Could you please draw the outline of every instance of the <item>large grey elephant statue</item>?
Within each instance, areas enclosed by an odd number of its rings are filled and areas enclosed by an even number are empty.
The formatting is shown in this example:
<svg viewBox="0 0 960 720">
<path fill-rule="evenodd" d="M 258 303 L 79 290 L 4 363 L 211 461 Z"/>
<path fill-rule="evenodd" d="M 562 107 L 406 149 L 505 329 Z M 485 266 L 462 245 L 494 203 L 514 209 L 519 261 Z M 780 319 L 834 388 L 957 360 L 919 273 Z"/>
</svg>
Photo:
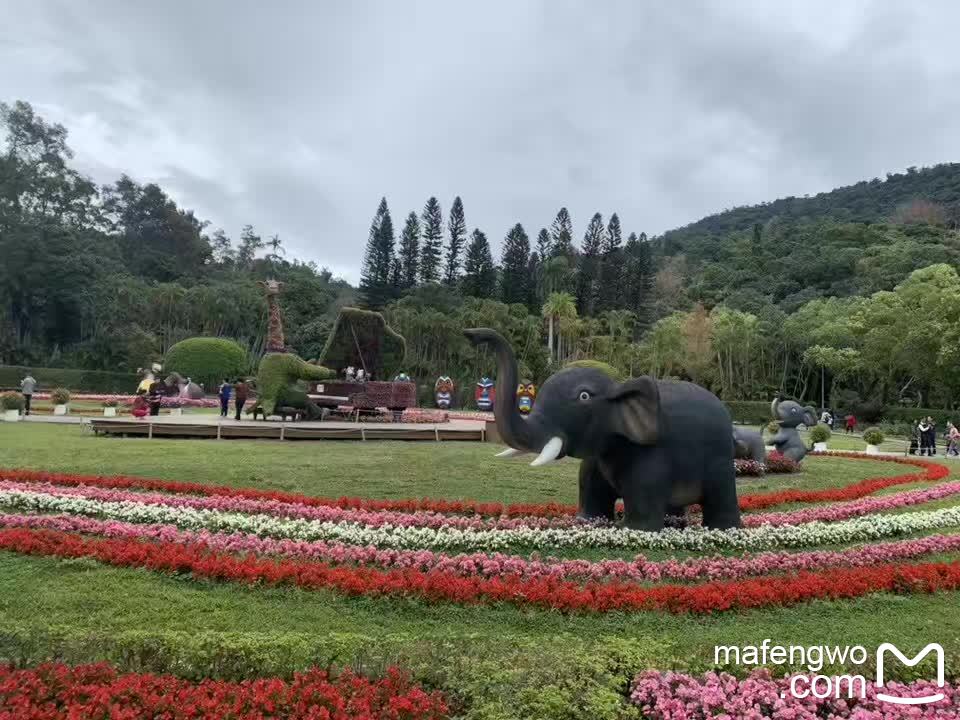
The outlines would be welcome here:
<svg viewBox="0 0 960 720">
<path fill-rule="evenodd" d="M 504 338 L 489 328 L 465 330 L 466 337 L 475 345 L 489 345 L 496 354 L 498 370 L 494 410 L 498 432 L 511 449 L 500 455 L 539 454 L 530 465 L 539 466 L 568 455 L 580 459 L 578 516 L 613 519 L 617 498 L 623 498 L 626 526 L 654 532 L 663 529 L 665 515 L 682 514 L 688 505 L 701 504 L 705 526 L 723 529 L 739 527 L 740 519 L 733 460 L 732 423 L 726 407 L 710 392 L 692 383 L 660 381 L 650 377 L 640 377 L 619 383 L 600 369 L 581 367 L 564 369 L 550 377 L 540 389 L 532 412 L 526 418 L 519 413 L 516 402 L 518 376 L 515 355 Z"/>
<path fill-rule="evenodd" d="M 774 420 L 779 424 L 780 428 L 771 441 L 777 452 L 797 462 L 801 462 L 807 453 L 808 449 L 799 434 L 797 428 L 801 423 L 808 427 L 812 427 L 817 423 L 816 410 L 810 406 L 802 406 L 795 401 L 776 398 L 772 401 L 771 410 Z"/>
<path fill-rule="evenodd" d="M 736 459 L 749 459 L 761 463 L 766 463 L 766 449 L 764 440 L 761 433 L 752 429 L 735 426 L 733 429 L 734 449 Z"/>
</svg>

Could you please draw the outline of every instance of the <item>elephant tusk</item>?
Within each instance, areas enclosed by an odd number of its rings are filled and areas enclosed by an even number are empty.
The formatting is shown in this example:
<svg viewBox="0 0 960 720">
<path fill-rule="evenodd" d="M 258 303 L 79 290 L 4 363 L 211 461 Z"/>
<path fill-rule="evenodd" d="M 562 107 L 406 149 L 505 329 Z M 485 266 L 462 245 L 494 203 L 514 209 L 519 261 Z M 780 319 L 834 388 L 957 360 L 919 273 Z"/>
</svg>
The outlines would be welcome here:
<svg viewBox="0 0 960 720">
<path fill-rule="evenodd" d="M 495 457 L 500 458 L 509 458 L 524 454 L 527 451 L 520 450 L 513 448 L 509 448 L 496 454 Z"/>
<path fill-rule="evenodd" d="M 563 442 L 562 438 L 558 436 L 553 436 L 543 448 L 538 457 L 530 463 L 531 466 L 536 467 L 547 464 L 556 460 L 561 453 L 563 446 Z"/>
</svg>

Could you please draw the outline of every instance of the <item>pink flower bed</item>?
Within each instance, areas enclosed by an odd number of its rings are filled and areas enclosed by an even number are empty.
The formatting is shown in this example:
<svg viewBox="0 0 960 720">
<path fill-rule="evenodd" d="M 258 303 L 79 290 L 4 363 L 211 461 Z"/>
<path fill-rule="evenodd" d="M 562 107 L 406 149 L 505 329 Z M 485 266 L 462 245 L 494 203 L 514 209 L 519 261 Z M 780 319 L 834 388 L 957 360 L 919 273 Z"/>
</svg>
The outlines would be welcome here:
<svg viewBox="0 0 960 720">
<path fill-rule="evenodd" d="M 830 698 L 818 699 L 811 694 L 804 698 L 796 698 L 791 692 L 790 677 L 774 679 L 767 671 L 759 670 L 742 680 L 725 673 L 708 672 L 699 678 L 685 674 L 650 670 L 638 675 L 633 683 L 630 699 L 640 709 L 647 720 L 723 720 L 771 718 L 775 720 L 842 720 L 896 720 L 910 718 L 916 720 L 955 720 L 960 702 L 960 688 L 954 683 L 941 688 L 931 681 L 918 681 L 908 684 L 888 682 L 883 691 L 889 695 L 903 697 L 922 697 L 942 692 L 946 697 L 935 703 L 911 706 L 893 704 L 877 699 L 875 685 L 869 679 L 864 685 L 864 696 L 847 699 L 845 690 L 841 699 Z M 800 692 L 809 691 L 809 685 L 798 684 Z"/>
<path fill-rule="evenodd" d="M 71 400 L 98 402 L 113 401 L 119 406 L 131 406 L 135 399 L 136 395 L 71 393 Z M 215 398 L 192 399 L 177 397 L 168 397 L 164 396 L 161 400 L 161 407 L 191 407 L 214 408 L 219 407 L 219 401 Z M 41 392 L 34 395 L 35 399 L 41 400 L 50 398 L 50 393 Z"/>
</svg>

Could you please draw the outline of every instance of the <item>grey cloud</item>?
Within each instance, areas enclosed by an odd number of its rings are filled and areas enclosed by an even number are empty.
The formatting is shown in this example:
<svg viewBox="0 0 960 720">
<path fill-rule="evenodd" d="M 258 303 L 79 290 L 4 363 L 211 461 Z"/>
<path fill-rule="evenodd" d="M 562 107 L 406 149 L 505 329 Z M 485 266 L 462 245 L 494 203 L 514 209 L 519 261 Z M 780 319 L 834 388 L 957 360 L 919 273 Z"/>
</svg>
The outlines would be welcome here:
<svg viewBox="0 0 960 720">
<path fill-rule="evenodd" d="M 456 194 L 463 196 L 469 226 L 482 228 L 496 245 L 517 220 L 533 235 L 565 204 L 573 215 L 578 236 L 593 213 L 618 211 L 626 229 L 653 234 L 730 206 L 819 191 L 907 167 L 957 159 L 960 139 L 952 129 L 960 98 L 955 94 L 960 66 L 951 32 L 960 16 L 954 4 L 880 1 L 787 3 L 693 1 L 681 3 L 502 1 L 472 4 L 431 2 L 267 3 L 179 0 L 162 4 L 0 0 L 0 17 L 17 19 L 0 25 L 0 100 L 27 99 L 50 118 L 70 127 L 77 163 L 99 182 L 112 182 L 124 171 L 142 181 L 159 181 L 183 204 L 235 237 L 247 222 L 266 235 L 281 233 L 291 253 L 357 280 L 369 222 L 381 195 L 387 196 L 397 223 L 435 194 L 446 212 Z"/>
</svg>

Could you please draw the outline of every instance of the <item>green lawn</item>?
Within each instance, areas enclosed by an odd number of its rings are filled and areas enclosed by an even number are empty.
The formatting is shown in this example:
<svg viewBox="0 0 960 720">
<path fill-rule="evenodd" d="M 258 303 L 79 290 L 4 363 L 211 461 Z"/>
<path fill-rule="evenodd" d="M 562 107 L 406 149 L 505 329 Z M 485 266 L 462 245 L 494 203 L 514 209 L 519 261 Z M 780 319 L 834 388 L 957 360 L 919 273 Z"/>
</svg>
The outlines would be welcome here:
<svg viewBox="0 0 960 720">
<path fill-rule="evenodd" d="M 0 553 L 0 657 L 28 660 L 53 654 L 75 660 L 107 658 L 131 667 L 174 670 L 187 675 L 212 666 L 225 675 L 288 670 L 314 662 L 355 665 L 370 672 L 399 660 L 424 682 L 440 686 L 454 698 L 460 712 L 472 718 L 581 717 L 632 717 L 621 698 L 631 674 L 644 667 L 706 669 L 712 665 L 715 644 L 758 644 L 767 637 L 780 644 L 878 645 L 885 641 L 911 648 L 918 638 L 941 642 L 948 651 L 948 675 L 960 674 L 960 616 L 955 612 L 960 592 L 908 597 L 880 594 L 849 602 L 819 602 L 788 608 L 698 616 L 652 613 L 568 614 L 510 606 L 482 607 L 392 599 L 348 598 L 329 592 L 237 586 L 102 566 L 88 560 L 68 561 Z M 77 427 L 0 424 L 0 467 L 21 467 L 101 474 L 125 473 L 197 482 L 278 489 L 329 496 L 474 498 L 479 500 L 576 502 L 576 462 L 567 460 L 547 468 L 531 469 L 524 460 L 494 460 L 495 446 L 476 443 L 311 442 L 103 439 L 81 433 Z M 810 457 L 803 473 L 742 480 L 743 492 L 764 492 L 784 487 L 821 488 L 904 471 L 903 465 Z"/>
</svg>

